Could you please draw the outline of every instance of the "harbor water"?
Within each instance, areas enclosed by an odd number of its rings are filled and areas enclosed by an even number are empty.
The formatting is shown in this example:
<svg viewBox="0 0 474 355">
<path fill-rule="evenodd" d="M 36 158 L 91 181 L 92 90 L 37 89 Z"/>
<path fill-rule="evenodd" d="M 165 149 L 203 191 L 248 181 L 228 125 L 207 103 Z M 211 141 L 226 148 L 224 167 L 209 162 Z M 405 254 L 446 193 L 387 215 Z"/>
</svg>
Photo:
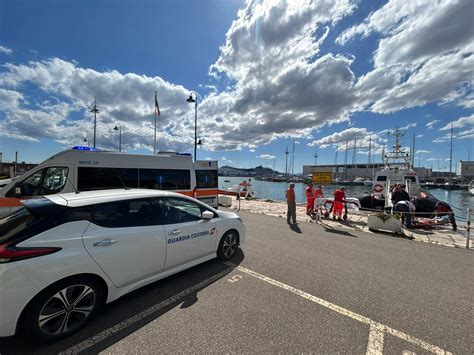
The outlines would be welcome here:
<svg viewBox="0 0 474 355">
<path fill-rule="evenodd" d="M 251 179 L 252 190 L 257 198 L 265 199 L 269 199 L 277 201 L 285 201 L 285 194 L 288 184 L 284 182 L 273 182 L 256 180 L 252 178 L 236 177 L 219 177 L 219 189 L 233 188 L 241 182 L 245 180 Z M 449 203 L 455 213 L 456 219 L 465 222 L 467 217 L 467 208 L 470 207 L 474 211 L 474 196 L 471 196 L 467 190 L 455 190 L 431 189 L 426 191 L 440 200 Z M 347 197 L 357 197 L 371 192 L 371 186 L 345 186 Z M 306 199 L 304 191 L 307 186 L 303 183 L 295 183 L 295 192 L 297 203 L 306 203 Z M 324 185 L 324 192 L 326 197 L 331 197 L 338 186 L 339 185 Z"/>
</svg>

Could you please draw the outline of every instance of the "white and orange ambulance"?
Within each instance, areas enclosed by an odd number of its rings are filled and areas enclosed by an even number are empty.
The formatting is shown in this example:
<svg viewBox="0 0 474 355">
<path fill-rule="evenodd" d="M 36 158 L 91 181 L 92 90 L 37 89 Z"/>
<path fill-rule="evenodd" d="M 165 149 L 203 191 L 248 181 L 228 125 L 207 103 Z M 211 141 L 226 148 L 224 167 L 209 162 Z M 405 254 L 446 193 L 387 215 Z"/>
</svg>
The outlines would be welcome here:
<svg viewBox="0 0 474 355">
<path fill-rule="evenodd" d="M 156 155 L 144 155 L 132 154 L 109 151 L 102 151 L 87 147 L 77 146 L 54 155 L 23 175 L 14 180 L 0 190 L 0 217 L 7 215 L 21 206 L 20 200 L 63 192 L 76 192 L 120 188 L 143 188 L 165 190 L 169 190 L 199 199 L 213 207 L 217 207 L 217 161 L 198 161 L 194 163 L 190 154 L 171 152 L 161 152 Z"/>
</svg>

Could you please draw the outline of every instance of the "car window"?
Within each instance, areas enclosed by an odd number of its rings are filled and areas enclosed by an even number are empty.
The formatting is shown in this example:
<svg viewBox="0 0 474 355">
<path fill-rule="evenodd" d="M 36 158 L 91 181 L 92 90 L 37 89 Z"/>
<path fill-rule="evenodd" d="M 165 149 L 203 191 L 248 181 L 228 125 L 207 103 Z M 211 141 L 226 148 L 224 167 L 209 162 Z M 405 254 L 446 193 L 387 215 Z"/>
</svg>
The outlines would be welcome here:
<svg viewBox="0 0 474 355">
<path fill-rule="evenodd" d="M 148 199 L 141 199 L 139 200 L 129 200 L 112 202 L 98 205 L 94 207 L 92 222 L 100 226 L 108 228 L 119 228 L 143 226 L 156 225 L 164 223 L 160 207 L 156 200 Z"/>
<path fill-rule="evenodd" d="M 199 221 L 201 217 L 202 212 L 210 210 L 205 207 L 192 201 L 183 198 L 168 198 L 160 200 L 161 208 L 163 212 L 164 224 L 171 224 L 192 222 Z"/>
<path fill-rule="evenodd" d="M 138 169 L 130 168 L 110 168 L 78 167 L 78 187 L 79 191 L 83 191 L 103 189 L 122 188 L 124 186 L 131 188 L 138 188 Z"/>
<path fill-rule="evenodd" d="M 47 195 L 57 193 L 61 191 L 66 183 L 67 178 L 69 170 L 67 167 L 50 167 L 46 169 L 43 179 L 41 191 L 41 195 Z"/>
<path fill-rule="evenodd" d="M 19 187 L 21 192 L 21 197 L 38 196 L 53 194 L 61 192 L 66 184 L 69 168 L 65 167 L 46 167 L 35 172 L 10 190 L 7 195 L 7 197 L 12 197 L 16 195 L 16 188 Z"/>
</svg>

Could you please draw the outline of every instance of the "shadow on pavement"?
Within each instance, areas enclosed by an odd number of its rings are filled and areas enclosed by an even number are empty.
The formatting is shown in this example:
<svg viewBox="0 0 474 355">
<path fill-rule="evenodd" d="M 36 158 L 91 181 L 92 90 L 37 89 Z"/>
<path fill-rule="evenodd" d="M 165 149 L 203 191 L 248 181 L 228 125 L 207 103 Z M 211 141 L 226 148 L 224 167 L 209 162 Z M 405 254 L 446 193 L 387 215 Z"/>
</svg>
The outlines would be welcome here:
<svg viewBox="0 0 474 355">
<path fill-rule="evenodd" d="M 19 335 L 7 338 L 0 338 L 0 351 L 1 355 L 24 353 L 52 353 L 69 352 L 97 353 L 112 345 L 181 304 L 182 309 L 191 307 L 199 301 L 199 292 L 230 273 L 245 259 L 242 250 L 238 249 L 237 253 L 230 263 L 225 263 L 216 259 L 204 263 L 136 290 L 107 305 L 77 333 L 65 339 L 51 343 L 40 343 L 23 338 Z M 193 292 L 186 292 L 189 288 Z"/>
<path fill-rule="evenodd" d="M 347 236 L 351 237 L 358 238 L 357 236 L 350 233 L 349 232 L 337 229 L 334 228 L 327 225 L 323 225 L 324 228 L 326 232 L 331 233 Z"/>
<path fill-rule="evenodd" d="M 297 224 L 291 224 L 290 227 L 291 230 L 299 234 L 302 234 L 302 230 L 300 228 Z"/>
</svg>

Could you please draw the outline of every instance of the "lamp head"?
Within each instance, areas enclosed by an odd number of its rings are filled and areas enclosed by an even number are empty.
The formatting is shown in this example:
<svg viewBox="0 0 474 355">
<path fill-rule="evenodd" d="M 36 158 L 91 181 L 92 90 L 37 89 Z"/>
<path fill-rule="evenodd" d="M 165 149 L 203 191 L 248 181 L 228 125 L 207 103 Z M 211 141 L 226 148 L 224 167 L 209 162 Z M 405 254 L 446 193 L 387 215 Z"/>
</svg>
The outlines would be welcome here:
<svg viewBox="0 0 474 355">
<path fill-rule="evenodd" d="M 192 95 L 191 93 L 189 97 L 186 101 L 190 103 L 194 103 L 195 101 L 195 100 L 192 96 Z"/>
<path fill-rule="evenodd" d="M 199 139 L 197 143 L 197 145 L 202 145 L 203 144 L 201 139 Z"/>
<path fill-rule="evenodd" d="M 116 125 L 113 129 L 117 131 L 120 129 L 120 125 Z"/>
</svg>

